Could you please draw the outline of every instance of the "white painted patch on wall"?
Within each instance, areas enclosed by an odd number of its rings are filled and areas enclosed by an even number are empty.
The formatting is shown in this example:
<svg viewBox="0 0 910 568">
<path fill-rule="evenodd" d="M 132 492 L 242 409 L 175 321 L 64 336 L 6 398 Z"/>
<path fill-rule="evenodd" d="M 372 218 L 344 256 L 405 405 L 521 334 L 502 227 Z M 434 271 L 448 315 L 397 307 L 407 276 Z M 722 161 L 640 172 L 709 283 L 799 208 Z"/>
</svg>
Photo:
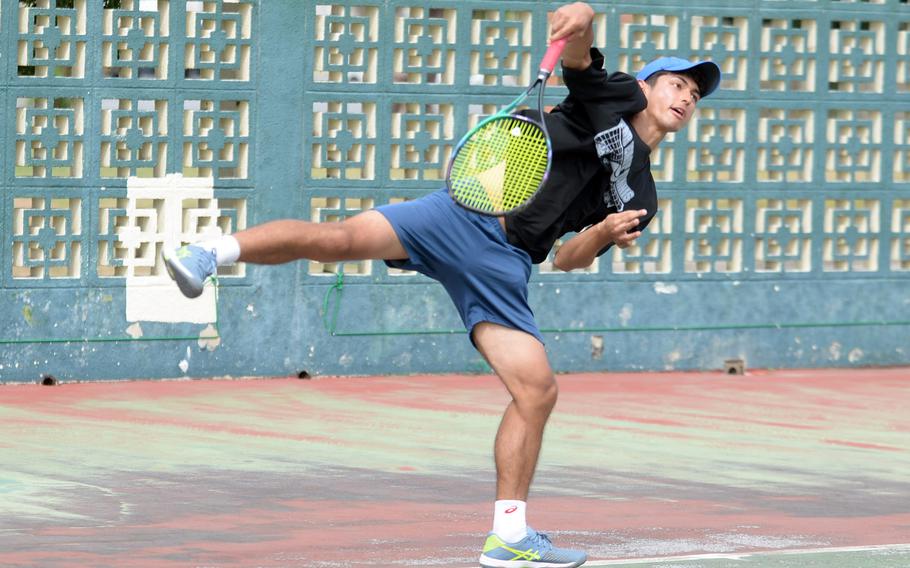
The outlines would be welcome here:
<svg viewBox="0 0 910 568">
<path fill-rule="evenodd" d="M 842 352 L 842 347 L 841 343 L 834 341 L 829 348 L 829 353 L 832 360 L 837 361 L 841 358 Z"/>
<path fill-rule="evenodd" d="M 219 213 L 214 199 L 213 178 L 185 178 L 180 174 L 169 174 L 163 178 L 129 178 L 127 184 L 127 217 L 133 219 L 154 216 L 148 224 L 132 223 L 118 230 L 119 241 L 129 250 L 135 251 L 138 247 L 147 243 L 153 250 L 157 243 L 175 247 L 184 241 L 189 242 L 221 236 L 221 230 L 214 224 L 207 226 L 204 232 L 197 234 L 184 234 L 184 214 L 183 203 L 185 199 L 208 199 L 210 211 L 195 208 L 195 212 L 217 217 Z M 208 285 L 200 298 L 190 300 L 184 297 L 166 273 L 159 255 L 154 253 L 153 258 L 130 256 L 122 260 L 126 266 L 156 266 L 155 276 L 135 276 L 131 269 L 126 278 L 126 320 L 130 322 L 211 323 L 216 321 L 216 311 L 214 286 Z M 156 207 L 149 207 L 147 203 L 155 203 Z"/>
<path fill-rule="evenodd" d="M 864 354 L 862 350 L 858 348 L 853 348 L 848 354 L 848 361 L 851 363 L 857 363 L 863 358 Z"/>
<path fill-rule="evenodd" d="M 132 338 L 135 339 L 141 338 L 143 335 L 143 331 L 139 322 L 135 322 L 129 326 L 126 330 L 126 334 Z"/>
<path fill-rule="evenodd" d="M 660 282 L 655 282 L 653 286 L 654 291 L 658 294 L 677 294 L 679 290 L 676 284 Z"/>
</svg>

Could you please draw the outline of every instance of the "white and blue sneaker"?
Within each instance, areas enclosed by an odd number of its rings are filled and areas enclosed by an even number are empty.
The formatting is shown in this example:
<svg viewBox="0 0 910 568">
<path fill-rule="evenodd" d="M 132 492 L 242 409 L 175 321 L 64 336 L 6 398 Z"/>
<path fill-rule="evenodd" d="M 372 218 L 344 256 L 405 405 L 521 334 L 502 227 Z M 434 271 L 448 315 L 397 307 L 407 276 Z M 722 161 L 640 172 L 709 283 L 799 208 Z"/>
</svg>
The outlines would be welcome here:
<svg viewBox="0 0 910 568">
<path fill-rule="evenodd" d="M 215 252 L 195 245 L 187 245 L 174 249 L 165 248 L 162 253 L 166 269 L 171 278 L 176 282 L 181 292 L 188 298 L 195 298 L 201 295 L 206 281 L 217 273 L 217 265 Z"/>
<path fill-rule="evenodd" d="M 586 563 L 587 557 L 584 552 L 575 550 L 556 548 L 551 542 L 548 536 L 543 533 L 539 533 L 528 527 L 528 535 L 523 539 L 514 543 L 508 543 L 504 541 L 494 533 L 489 533 L 479 560 L 480 564 L 483 568 L 574 568 Z"/>
</svg>

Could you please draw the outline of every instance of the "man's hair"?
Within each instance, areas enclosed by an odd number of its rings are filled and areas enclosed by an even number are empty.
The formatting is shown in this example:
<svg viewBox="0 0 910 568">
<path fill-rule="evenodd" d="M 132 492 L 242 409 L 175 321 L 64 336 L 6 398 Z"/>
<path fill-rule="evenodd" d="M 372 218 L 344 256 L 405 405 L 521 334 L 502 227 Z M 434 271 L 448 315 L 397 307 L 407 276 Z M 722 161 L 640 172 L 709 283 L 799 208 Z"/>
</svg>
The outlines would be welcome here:
<svg viewBox="0 0 910 568">
<path fill-rule="evenodd" d="M 707 90 L 706 79 L 703 73 L 700 73 L 697 68 L 684 71 L 669 71 L 665 70 L 656 72 L 647 78 L 645 82 L 653 88 L 656 84 L 657 80 L 664 75 L 681 75 L 689 78 L 695 82 L 698 88 L 700 97 L 703 97 Z"/>
</svg>

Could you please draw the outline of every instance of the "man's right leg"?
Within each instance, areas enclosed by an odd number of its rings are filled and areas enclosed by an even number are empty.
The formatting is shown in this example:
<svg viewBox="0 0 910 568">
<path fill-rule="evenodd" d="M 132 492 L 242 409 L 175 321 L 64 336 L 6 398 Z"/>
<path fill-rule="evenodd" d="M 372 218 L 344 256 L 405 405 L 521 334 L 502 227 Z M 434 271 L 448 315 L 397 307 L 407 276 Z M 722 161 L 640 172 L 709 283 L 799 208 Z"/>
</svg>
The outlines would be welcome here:
<svg viewBox="0 0 910 568">
<path fill-rule="evenodd" d="M 390 223 L 380 212 L 370 210 L 338 223 L 317 223 L 290 219 L 267 222 L 222 239 L 237 239 L 231 246 L 239 246 L 239 261 L 258 264 L 278 264 L 304 259 L 326 262 L 373 259 L 391 260 L 407 258 L 407 254 Z M 218 241 L 201 245 L 191 245 L 164 251 L 165 266 L 184 294 L 189 297 L 199 296 L 207 279 L 216 273 Z"/>
</svg>

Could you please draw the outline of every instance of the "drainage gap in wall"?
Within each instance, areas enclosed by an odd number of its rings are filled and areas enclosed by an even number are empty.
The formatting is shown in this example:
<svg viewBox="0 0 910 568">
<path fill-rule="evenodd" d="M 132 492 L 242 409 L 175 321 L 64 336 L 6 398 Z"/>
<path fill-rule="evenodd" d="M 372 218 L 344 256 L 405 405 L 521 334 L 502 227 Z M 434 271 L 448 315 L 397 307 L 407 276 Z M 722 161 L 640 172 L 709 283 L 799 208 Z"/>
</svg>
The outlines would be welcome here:
<svg viewBox="0 0 910 568">
<path fill-rule="evenodd" d="M 42 374 L 39 380 L 39 384 L 45 386 L 55 386 L 59 385 L 59 380 L 52 375 L 48 374 Z"/>
<path fill-rule="evenodd" d="M 745 364 L 744 360 L 740 359 L 729 359 L 724 361 L 724 370 L 726 374 L 731 375 L 745 375 Z"/>
</svg>

